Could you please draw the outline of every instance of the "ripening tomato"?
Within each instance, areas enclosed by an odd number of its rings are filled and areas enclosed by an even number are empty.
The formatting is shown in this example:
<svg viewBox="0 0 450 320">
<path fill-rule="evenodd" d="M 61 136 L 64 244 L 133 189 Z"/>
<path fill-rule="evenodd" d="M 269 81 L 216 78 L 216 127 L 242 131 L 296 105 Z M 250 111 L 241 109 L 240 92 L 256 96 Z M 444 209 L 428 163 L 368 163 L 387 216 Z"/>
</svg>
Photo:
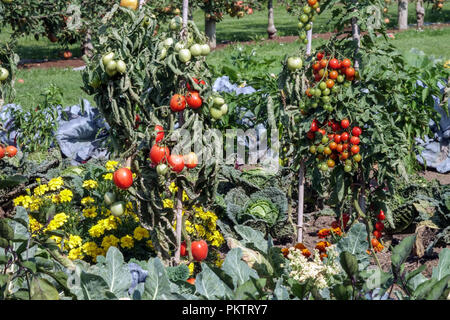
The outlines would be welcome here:
<svg viewBox="0 0 450 320">
<path fill-rule="evenodd" d="M 208 254 L 208 247 L 207 243 L 203 240 L 199 240 L 201 241 L 193 241 L 191 247 L 192 257 L 193 255 L 194 260 L 199 261 L 205 260 Z"/>
<path fill-rule="evenodd" d="M 339 158 L 340 160 L 344 160 L 348 159 L 349 155 L 349 154 L 345 149 L 341 154 Z"/>
<path fill-rule="evenodd" d="M 337 143 L 333 141 L 329 144 L 329 148 L 332 150 L 336 150 L 337 148 Z"/>
<path fill-rule="evenodd" d="M 72 57 L 72 53 L 69 51 L 65 51 L 63 54 L 64 58 L 66 59 L 70 59 Z"/>
<path fill-rule="evenodd" d="M 133 182 L 133 178 L 131 170 L 127 168 L 120 168 L 114 172 L 113 179 L 113 181 L 118 188 L 123 189 L 127 189 L 131 186 Z"/>
<path fill-rule="evenodd" d="M 320 128 L 320 129 L 317 130 L 318 132 L 322 134 L 322 136 L 325 136 L 326 135 L 326 131 L 325 130 Z"/>
<path fill-rule="evenodd" d="M 310 91 L 310 88 L 307 88 L 305 92 L 308 97 L 311 97 L 312 95 Z"/>
<path fill-rule="evenodd" d="M 351 67 L 351 62 L 350 60 L 346 58 L 347 59 L 342 60 L 341 64 L 341 68 L 346 68 Z"/>
<path fill-rule="evenodd" d="M 353 127 L 352 131 L 352 135 L 356 137 L 360 137 L 358 136 L 362 134 L 362 130 L 361 128 L 356 126 L 357 127 Z"/>
<path fill-rule="evenodd" d="M 340 153 L 344 150 L 343 147 L 343 145 L 339 143 L 338 145 L 337 143 L 336 150 L 337 151 Z"/>
<path fill-rule="evenodd" d="M 324 70 L 326 69 L 321 69 L 320 71 L 319 69 L 318 75 L 320 76 L 319 79 L 323 78 L 322 77 L 326 78 L 328 75 L 328 71 Z"/>
<path fill-rule="evenodd" d="M 187 94 L 186 99 L 187 104 L 193 109 L 196 109 L 200 108 L 202 104 L 202 100 L 198 92 L 196 91 L 191 91 Z"/>
<path fill-rule="evenodd" d="M 326 59 L 321 59 L 320 64 L 321 68 L 326 68 L 328 64 L 328 60 Z"/>
<path fill-rule="evenodd" d="M 330 158 L 327 162 L 327 164 L 329 168 L 333 168 L 335 165 L 335 161 L 331 159 Z"/>
<path fill-rule="evenodd" d="M 335 84 L 334 80 L 330 79 L 329 78 L 326 82 L 326 84 L 327 88 L 331 88 L 329 89 L 333 88 L 334 84 Z"/>
<path fill-rule="evenodd" d="M 162 126 L 158 125 L 156 125 L 155 128 L 156 135 L 155 142 L 157 143 L 163 140 L 164 136 L 164 128 Z"/>
<path fill-rule="evenodd" d="M 341 141 L 347 141 L 349 138 L 349 134 L 347 132 L 343 132 L 341 135 Z"/>
<path fill-rule="evenodd" d="M 350 139 L 350 143 L 354 145 L 358 145 L 360 142 L 360 138 L 355 136 L 352 136 Z"/>
<path fill-rule="evenodd" d="M 375 229 L 381 232 L 384 228 L 384 224 L 383 223 L 379 221 L 379 223 L 378 221 L 375 225 Z"/>
<path fill-rule="evenodd" d="M 348 143 L 344 143 L 343 146 L 343 150 L 348 150 L 349 148 L 349 144 Z"/>
<path fill-rule="evenodd" d="M 193 152 L 191 152 L 186 155 L 184 155 L 184 162 L 187 168 L 191 169 L 195 168 L 198 164 L 198 159 L 197 155 Z"/>
<path fill-rule="evenodd" d="M 374 248 L 378 246 L 379 245 L 379 241 L 375 238 L 374 237 L 371 241 L 371 243 Z"/>
<path fill-rule="evenodd" d="M 385 220 L 385 215 L 383 210 L 380 210 L 380 212 L 377 217 L 379 221 Z"/>
<path fill-rule="evenodd" d="M 351 82 L 352 81 L 355 79 L 355 76 L 346 76 L 346 80 Z"/>
<path fill-rule="evenodd" d="M 336 59 L 334 58 L 330 60 L 329 64 L 330 68 L 334 69 L 338 69 L 339 67 L 339 61 Z"/>
<path fill-rule="evenodd" d="M 343 119 L 341 122 L 341 126 L 343 129 L 347 129 L 349 127 L 350 123 L 348 119 Z"/>
<path fill-rule="evenodd" d="M 151 149 L 150 152 L 149 156 L 152 163 L 157 164 L 161 163 L 166 162 L 170 155 L 170 151 L 168 147 L 160 146 L 156 144 L 154 144 Z"/>
<path fill-rule="evenodd" d="M 313 7 L 317 2 L 317 0 L 308 0 L 308 2 L 309 6 Z"/>
<path fill-rule="evenodd" d="M 180 255 L 182 256 L 186 256 L 188 255 L 186 243 L 187 242 L 183 241 L 180 246 Z"/>
<path fill-rule="evenodd" d="M 337 71 L 333 70 L 329 72 L 329 78 L 334 80 L 337 79 L 338 75 L 339 75 Z"/>
<path fill-rule="evenodd" d="M 192 285 L 195 285 L 195 278 L 190 278 L 186 281 Z"/>
<path fill-rule="evenodd" d="M 355 69 L 352 67 L 348 67 L 345 72 L 346 76 L 349 77 L 354 77 L 355 73 Z"/>
<path fill-rule="evenodd" d="M 380 239 L 382 235 L 380 231 L 376 230 L 373 232 L 373 235 L 377 238 L 375 239 Z"/>
<path fill-rule="evenodd" d="M 184 110 L 186 106 L 186 101 L 185 97 L 179 94 L 174 94 L 171 99 L 170 102 L 170 106 L 171 110 L 175 112 L 179 112 Z"/>
<path fill-rule="evenodd" d="M 177 155 L 171 154 L 168 159 L 168 163 L 172 170 L 178 173 L 182 171 L 183 170 L 185 165 L 184 163 L 184 159 L 182 155 Z"/>
<path fill-rule="evenodd" d="M 312 66 L 314 71 L 319 71 L 321 68 L 320 62 L 317 62 L 312 65 L 314 66 Z"/>
<path fill-rule="evenodd" d="M 353 156 L 354 161 L 358 163 L 359 162 L 363 159 L 362 158 L 360 154 L 358 153 Z"/>
<path fill-rule="evenodd" d="M 1 145 L 0 147 L 0 159 L 2 159 L 5 155 L 5 150 Z"/>
<path fill-rule="evenodd" d="M 357 145 L 353 145 L 351 148 L 351 149 L 352 154 L 358 154 L 360 150 L 359 146 Z"/>
<path fill-rule="evenodd" d="M 5 150 L 6 151 L 6 155 L 11 158 L 12 157 L 14 157 L 17 153 L 18 151 L 16 147 L 12 146 L 7 146 Z"/>
<path fill-rule="evenodd" d="M 121 0 L 120 2 L 120 6 L 129 8 L 130 9 L 135 10 L 137 9 L 139 5 L 139 1 L 135 0 Z"/>
<path fill-rule="evenodd" d="M 324 53 L 323 52 L 319 52 L 317 55 L 317 59 L 318 61 L 322 60 L 323 56 L 324 58 Z"/>
</svg>

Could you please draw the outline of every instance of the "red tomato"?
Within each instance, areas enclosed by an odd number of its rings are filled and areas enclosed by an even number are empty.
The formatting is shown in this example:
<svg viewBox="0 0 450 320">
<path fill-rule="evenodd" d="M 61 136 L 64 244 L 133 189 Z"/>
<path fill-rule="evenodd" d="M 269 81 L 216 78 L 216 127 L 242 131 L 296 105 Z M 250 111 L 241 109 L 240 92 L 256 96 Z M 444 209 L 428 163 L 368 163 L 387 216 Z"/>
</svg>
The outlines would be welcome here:
<svg viewBox="0 0 450 320">
<path fill-rule="evenodd" d="M 329 144 L 329 148 L 332 150 L 336 150 L 337 148 L 337 143 L 333 141 Z"/>
<path fill-rule="evenodd" d="M 348 128 L 350 124 L 348 119 L 343 119 L 341 122 L 341 126 L 343 129 L 347 129 Z"/>
<path fill-rule="evenodd" d="M 305 92 L 308 97 L 311 97 L 312 95 L 310 92 L 310 88 L 307 88 Z"/>
<path fill-rule="evenodd" d="M 170 106 L 171 110 L 175 112 L 179 112 L 184 110 L 186 106 L 186 101 L 185 97 L 179 94 L 174 94 L 171 99 L 170 102 Z"/>
<path fill-rule="evenodd" d="M 319 131 L 317 130 L 319 129 L 318 126 L 317 121 L 315 120 L 314 120 L 311 125 L 310 131 L 311 130 L 313 132 Z"/>
<path fill-rule="evenodd" d="M 320 52 L 317 54 L 317 59 L 318 61 L 322 60 L 323 56 L 324 58 L 324 53 Z"/>
<path fill-rule="evenodd" d="M 170 151 L 168 147 L 159 146 L 156 144 L 154 144 L 151 149 L 150 152 L 149 156 L 152 163 L 157 164 L 164 162 L 166 162 L 170 155 Z"/>
<path fill-rule="evenodd" d="M 155 128 L 156 135 L 155 142 L 157 143 L 163 140 L 164 136 L 164 128 L 162 126 L 158 125 L 156 125 Z"/>
<path fill-rule="evenodd" d="M 0 146 L 0 159 L 2 159 L 5 155 L 5 149 L 4 148 Z"/>
<path fill-rule="evenodd" d="M 382 235 L 380 231 L 376 230 L 373 232 L 373 235 L 377 238 L 375 239 L 380 239 Z"/>
<path fill-rule="evenodd" d="M 319 71 L 321 69 L 320 62 L 317 62 L 312 65 L 314 66 L 312 66 L 314 71 Z"/>
<path fill-rule="evenodd" d="M 381 222 L 377 222 L 375 225 L 375 229 L 381 232 L 384 228 L 384 224 Z"/>
<path fill-rule="evenodd" d="M 340 160 L 344 160 L 348 159 L 349 155 L 349 154 L 348 152 L 344 150 L 341 154 L 339 158 Z"/>
<path fill-rule="evenodd" d="M 187 256 L 188 254 L 186 249 L 187 249 L 186 243 L 187 242 L 183 241 L 180 246 L 180 255 L 183 256 Z"/>
<path fill-rule="evenodd" d="M 348 143 L 344 143 L 343 146 L 343 150 L 348 150 L 349 146 L 349 144 Z"/>
<path fill-rule="evenodd" d="M 374 248 L 378 246 L 379 242 L 378 240 L 374 238 L 374 239 L 371 240 L 372 245 Z"/>
<path fill-rule="evenodd" d="M 65 51 L 63 54 L 64 58 L 66 59 L 70 59 L 72 57 L 72 53 L 69 51 Z"/>
<path fill-rule="evenodd" d="M 172 169 L 174 171 L 178 173 L 182 171 L 184 168 L 184 160 L 182 155 L 177 155 L 171 154 L 168 159 L 168 163 Z"/>
<path fill-rule="evenodd" d="M 380 214 L 379 212 L 377 219 L 378 217 L 378 220 L 383 221 L 381 220 L 385 220 L 385 215 L 383 210 L 380 210 Z"/>
<path fill-rule="evenodd" d="M 341 135 L 341 141 L 347 141 L 349 138 L 349 134 L 347 132 L 343 132 Z"/>
<path fill-rule="evenodd" d="M 186 281 L 189 283 L 193 285 L 195 284 L 195 278 L 190 278 Z"/>
<path fill-rule="evenodd" d="M 350 139 L 350 143 L 354 145 L 358 145 L 360 142 L 360 138 L 358 137 L 352 136 Z"/>
<path fill-rule="evenodd" d="M 322 59 L 320 62 L 321 69 L 322 68 L 326 68 L 328 63 L 328 60 L 326 59 Z"/>
<path fill-rule="evenodd" d="M 343 145 L 339 143 L 338 145 L 337 143 L 336 149 L 340 154 L 344 149 L 343 150 Z"/>
<path fill-rule="evenodd" d="M 349 78 L 354 77 L 355 73 L 355 69 L 352 67 L 348 67 L 345 72 L 346 76 Z"/>
<path fill-rule="evenodd" d="M 196 91 L 191 91 L 187 94 L 186 99 L 187 104 L 193 109 L 196 109 L 200 108 L 202 104 L 202 100 L 198 92 Z"/>
<path fill-rule="evenodd" d="M 351 67 L 351 62 L 350 60 L 346 58 L 347 59 L 342 60 L 341 64 L 341 68 L 346 68 Z"/>
<path fill-rule="evenodd" d="M 334 140 L 336 143 L 340 143 L 341 141 L 341 135 L 337 134 L 334 136 Z"/>
<path fill-rule="evenodd" d="M 330 60 L 329 64 L 330 68 L 334 69 L 338 69 L 339 67 L 339 61 L 336 59 L 334 58 Z"/>
<path fill-rule="evenodd" d="M 324 137 L 326 135 L 326 131 L 323 129 L 318 129 L 317 131 L 323 135 Z"/>
<path fill-rule="evenodd" d="M 340 129 L 340 125 L 338 123 L 334 122 L 332 126 L 332 130 L 335 131 L 339 131 Z"/>
<path fill-rule="evenodd" d="M 330 89 L 334 86 L 335 83 L 334 80 L 330 79 L 329 78 L 326 82 L 327 88 L 331 88 Z"/>
<path fill-rule="evenodd" d="M 132 185 L 133 181 L 132 172 L 127 168 L 120 168 L 114 172 L 113 179 L 113 181 L 118 188 L 123 189 L 127 189 Z"/>
<path fill-rule="evenodd" d="M 196 84 L 205 85 L 206 85 L 205 81 L 203 80 L 198 80 L 197 78 L 193 78 L 193 79 Z M 189 92 L 190 91 L 192 91 L 193 89 L 191 90 L 191 86 L 190 85 L 188 81 L 186 86 Z"/>
<path fill-rule="evenodd" d="M 17 150 L 18 151 L 16 147 L 12 146 L 8 146 L 7 148 L 6 146 L 5 152 L 6 150 L 6 155 L 11 158 L 12 157 L 13 157 L 17 154 Z"/>
<path fill-rule="evenodd" d="M 208 247 L 207 243 L 203 240 L 199 240 L 201 241 L 193 241 L 191 247 L 191 249 L 194 260 L 199 261 L 205 260 L 208 254 Z"/>
<path fill-rule="evenodd" d="M 352 131 L 352 135 L 356 137 L 359 137 L 360 134 L 362 134 L 362 130 L 361 128 L 356 126 L 357 127 L 353 127 Z"/>
<path fill-rule="evenodd" d="M 191 169 L 195 168 L 198 164 L 198 159 L 197 155 L 193 152 L 188 153 L 190 154 L 184 155 L 184 162 L 187 168 Z"/>
</svg>

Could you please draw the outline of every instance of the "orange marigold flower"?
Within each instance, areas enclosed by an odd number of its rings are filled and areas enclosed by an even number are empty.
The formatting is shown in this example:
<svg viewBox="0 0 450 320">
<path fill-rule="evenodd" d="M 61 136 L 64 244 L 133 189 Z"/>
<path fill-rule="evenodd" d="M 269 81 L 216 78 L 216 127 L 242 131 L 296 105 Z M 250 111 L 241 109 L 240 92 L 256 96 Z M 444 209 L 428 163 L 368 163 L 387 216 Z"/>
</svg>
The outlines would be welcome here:
<svg viewBox="0 0 450 320">
<path fill-rule="evenodd" d="M 326 253 L 321 253 L 320 256 L 321 261 L 322 260 L 327 257 L 328 257 Z"/>
<path fill-rule="evenodd" d="M 306 248 L 303 243 L 297 243 L 294 247 L 295 249 L 300 250 L 306 249 Z"/>
<path fill-rule="evenodd" d="M 287 257 L 287 256 L 289 253 L 289 249 L 287 248 L 282 248 L 281 251 L 283 254 L 286 259 Z"/>
<path fill-rule="evenodd" d="M 384 247 L 381 243 L 377 243 L 379 244 L 373 249 L 377 252 L 381 252 L 384 248 Z"/>
<path fill-rule="evenodd" d="M 330 242 L 326 241 L 322 241 L 318 242 L 315 248 L 321 252 L 326 252 L 326 248 L 330 246 L 331 244 Z"/>
<path fill-rule="evenodd" d="M 324 238 L 330 235 L 331 231 L 331 229 L 322 229 L 318 231 L 318 237 L 320 238 Z"/>
<path fill-rule="evenodd" d="M 339 236 L 343 235 L 342 234 L 342 231 L 340 227 L 336 227 L 338 228 L 334 228 L 333 227 L 332 232 L 338 235 Z"/>
<path fill-rule="evenodd" d="M 368 249 L 367 251 L 366 249 L 366 253 L 370 255 L 373 253 Z"/>
<path fill-rule="evenodd" d="M 309 257 L 311 256 L 311 252 L 307 249 L 306 248 L 301 250 L 303 255 L 308 258 Z"/>
</svg>

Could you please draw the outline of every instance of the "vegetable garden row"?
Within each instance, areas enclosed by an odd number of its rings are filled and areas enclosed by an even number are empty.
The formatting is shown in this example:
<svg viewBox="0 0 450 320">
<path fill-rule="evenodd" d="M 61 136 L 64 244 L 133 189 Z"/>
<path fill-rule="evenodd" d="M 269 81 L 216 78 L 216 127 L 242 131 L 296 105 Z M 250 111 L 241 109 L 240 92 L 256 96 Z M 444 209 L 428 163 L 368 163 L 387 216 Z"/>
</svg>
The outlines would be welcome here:
<svg viewBox="0 0 450 320">
<path fill-rule="evenodd" d="M 54 87 L 47 92 L 44 105 L 15 119 L 17 134 L 14 144 L 0 144 L 0 299 L 97 300 L 131 299 L 210 300 L 220 299 L 285 300 L 378 300 L 450 299 L 450 187 L 436 181 L 430 182 L 418 176 L 420 149 L 416 139 L 434 135 L 429 121 L 439 128 L 440 112 L 448 112 L 450 89 L 450 70 L 440 62 L 426 68 L 408 63 L 389 41 L 384 23 L 372 8 L 383 9 L 385 1 L 324 0 L 288 1 L 293 23 L 299 27 L 298 51 L 279 62 L 284 66 L 278 75 L 266 73 L 247 80 L 258 89 L 248 95 L 213 91 L 214 78 L 206 59 L 212 48 L 214 23 L 206 23 L 203 33 L 189 17 L 189 6 L 203 8 L 207 21 L 220 21 L 225 13 L 240 17 L 260 7 L 259 1 L 185 1 L 172 8 L 169 1 L 139 3 L 132 0 L 100 0 L 93 6 L 74 0 L 73 16 L 63 16 L 68 3 L 41 1 L 3 1 L 2 10 L 21 7 L 9 22 L 21 33 L 31 33 L 67 44 L 82 40 L 86 68 L 82 71 L 83 89 L 92 98 L 109 131 L 103 145 L 108 155 L 76 166 L 61 153 L 53 137 L 59 94 Z M 0 89 L 3 102 L 13 103 L 18 60 L 14 41 L 0 46 Z M 312 51 L 312 35 L 317 15 L 331 10 L 335 35 Z M 410 267 L 413 259 L 434 259 L 433 266 Z M 309 223 L 326 216 L 328 225 L 316 231 Z M 80 129 L 79 142 L 84 139 Z"/>
</svg>

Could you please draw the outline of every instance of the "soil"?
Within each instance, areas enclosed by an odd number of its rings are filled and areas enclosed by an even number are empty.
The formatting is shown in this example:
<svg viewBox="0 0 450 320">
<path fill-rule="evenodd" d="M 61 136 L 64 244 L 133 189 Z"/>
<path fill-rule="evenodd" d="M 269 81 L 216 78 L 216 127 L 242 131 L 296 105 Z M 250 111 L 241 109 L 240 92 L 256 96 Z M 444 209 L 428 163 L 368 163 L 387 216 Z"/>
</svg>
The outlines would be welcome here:
<svg viewBox="0 0 450 320">
<path fill-rule="evenodd" d="M 50 60 L 52 61 L 46 60 L 35 61 L 30 60 L 22 61 L 19 64 L 19 68 L 22 69 L 41 68 L 39 69 L 58 68 L 76 68 L 84 66 L 85 64 L 83 60 L 79 58 L 72 58 L 74 59 Z"/>
</svg>

